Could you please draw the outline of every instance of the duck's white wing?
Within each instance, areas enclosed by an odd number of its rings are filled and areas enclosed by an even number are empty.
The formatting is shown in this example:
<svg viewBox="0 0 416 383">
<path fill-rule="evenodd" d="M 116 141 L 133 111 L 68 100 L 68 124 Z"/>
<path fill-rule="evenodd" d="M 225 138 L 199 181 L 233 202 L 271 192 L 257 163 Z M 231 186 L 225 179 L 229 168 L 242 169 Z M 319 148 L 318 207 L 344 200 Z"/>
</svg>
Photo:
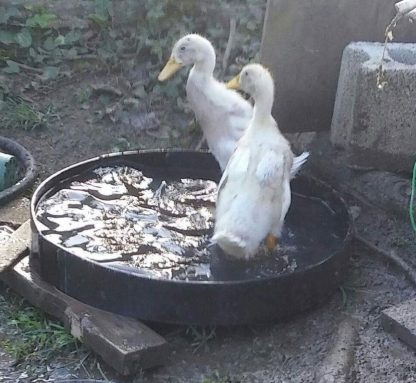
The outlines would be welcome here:
<svg viewBox="0 0 416 383">
<path fill-rule="evenodd" d="M 280 236 L 283 223 L 291 202 L 290 183 L 290 168 L 291 170 L 293 160 L 290 154 L 280 151 L 277 152 L 270 150 L 263 156 L 256 169 L 256 177 L 261 187 L 266 189 L 263 194 L 264 202 L 267 206 L 267 201 L 271 202 L 274 196 L 278 198 L 273 202 L 273 206 L 270 206 L 271 211 L 273 210 L 279 214 L 274 216 L 274 223 L 272 227 L 272 233 L 277 236 Z"/>
<path fill-rule="evenodd" d="M 251 105 L 248 101 L 241 99 L 241 101 L 233 103 L 228 107 L 230 108 L 229 112 L 230 124 L 235 131 L 236 139 L 240 138 L 248 126 L 253 114 L 253 109 Z"/>
<path fill-rule="evenodd" d="M 262 157 L 256 169 L 256 176 L 258 181 L 262 187 L 273 186 L 278 182 L 282 183 L 285 170 L 287 167 L 286 159 L 283 153 L 274 151 L 269 149 Z"/>
<path fill-rule="evenodd" d="M 250 152 L 248 148 L 240 149 L 235 150 L 229 161 L 220 181 L 218 188 L 217 201 L 219 201 L 221 195 L 224 190 L 229 187 L 233 187 L 231 184 L 241 181 L 248 171 L 250 156 Z"/>
</svg>

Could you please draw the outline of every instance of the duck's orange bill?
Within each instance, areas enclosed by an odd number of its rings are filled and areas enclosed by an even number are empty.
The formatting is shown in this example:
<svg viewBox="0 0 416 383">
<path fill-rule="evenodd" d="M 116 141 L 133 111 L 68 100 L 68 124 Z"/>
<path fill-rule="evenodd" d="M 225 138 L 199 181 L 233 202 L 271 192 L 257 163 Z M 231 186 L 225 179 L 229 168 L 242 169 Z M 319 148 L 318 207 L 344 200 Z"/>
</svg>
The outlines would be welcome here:
<svg viewBox="0 0 416 383">
<path fill-rule="evenodd" d="M 240 74 L 230 80 L 226 85 L 227 88 L 230 89 L 240 89 Z"/>
<path fill-rule="evenodd" d="M 173 58 L 171 58 L 166 64 L 160 73 L 159 72 L 158 79 L 160 81 L 164 81 L 168 79 L 179 70 L 182 66 L 183 65 L 179 63 Z"/>
</svg>

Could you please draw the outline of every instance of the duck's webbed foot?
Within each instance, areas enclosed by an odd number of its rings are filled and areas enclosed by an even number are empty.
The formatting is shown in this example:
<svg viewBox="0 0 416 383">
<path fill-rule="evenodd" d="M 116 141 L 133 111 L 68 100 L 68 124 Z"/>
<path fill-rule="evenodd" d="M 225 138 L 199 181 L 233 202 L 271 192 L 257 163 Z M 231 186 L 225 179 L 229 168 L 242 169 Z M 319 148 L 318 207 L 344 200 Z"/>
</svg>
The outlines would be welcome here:
<svg viewBox="0 0 416 383">
<path fill-rule="evenodd" d="M 275 236 L 271 234 L 268 234 L 266 238 L 266 245 L 267 249 L 271 252 L 275 250 L 278 246 L 278 238 Z"/>
</svg>

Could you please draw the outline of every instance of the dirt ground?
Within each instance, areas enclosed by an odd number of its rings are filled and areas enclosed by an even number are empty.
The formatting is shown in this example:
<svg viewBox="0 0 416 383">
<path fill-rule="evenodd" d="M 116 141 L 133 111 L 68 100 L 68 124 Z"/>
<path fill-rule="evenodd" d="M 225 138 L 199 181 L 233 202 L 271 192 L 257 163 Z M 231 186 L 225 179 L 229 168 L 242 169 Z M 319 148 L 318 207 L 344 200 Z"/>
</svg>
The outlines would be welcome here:
<svg viewBox="0 0 416 383">
<path fill-rule="evenodd" d="M 103 72 L 88 71 L 79 73 L 71 79 L 64 79 L 51 84 L 49 88 L 39 91 L 24 91 L 25 96 L 34 101 L 41 110 L 52 104 L 55 116 L 50 118 L 47 128 L 40 128 L 29 132 L 21 129 L 5 129 L 0 126 L 0 134 L 16 140 L 28 149 L 34 157 L 39 167 L 40 180 L 62 168 L 83 160 L 114 151 L 132 149 L 176 147 L 182 146 L 184 142 L 190 144 L 193 136 L 197 137 L 199 133 L 189 136 L 187 129 L 193 121 L 191 114 L 180 114 L 173 109 L 168 112 L 155 109 L 149 110 L 145 105 L 132 112 L 134 121 L 114 123 L 108 118 L 97 116 L 103 111 L 103 107 L 98 96 L 90 96 L 87 103 L 82 103 L 79 99 L 91 86 L 102 85 L 116 86 L 120 77 L 117 73 L 110 76 Z M 174 118 L 174 123 L 167 126 L 167 115 Z M 24 77 L 17 80 L 18 86 L 24 86 Z"/>
<path fill-rule="evenodd" d="M 105 366 L 85 349 L 60 355 L 45 362 L 23 362 L 16 365 L 10 355 L 0 350 L 0 382 L 50 382 L 81 378 L 109 379 L 114 382 L 148 383 L 313 383 L 316 369 L 327 355 L 334 341 L 340 323 L 346 318 L 353 318 L 358 324 L 358 336 L 353 349 L 354 359 L 348 381 L 352 383 L 403 383 L 416 381 L 415 353 L 381 328 L 380 314 L 383 309 L 416 296 L 414 288 L 400 272 L 391 268 L 389 264 L 362 251 L 355 251 L 352 255 L 350 268 L 346 271 L 346 282 L 325 305 L 285 323 L 235 328 L 216 328 L 209 336 L 198 328 L 199 335 L 190 334 L 189 328 L 182 326 L 157 326 L 157 330 L 166 337 L 172 347 L 172 353 L 163 367 L 140 373 L 133 377 L 122 378 Z M 76 162 L 119 149 L 178 147 L 195 147 L 202 134 L 195 127 L 191 113 L 180 111 L 169 101 L 163 107 L 143 104 L 132 107 L 114 123 L 111 119 L 113 100 L 129 96 L 128 81 L 143 69 L 138 65 L 127 70 L 105 70 L 91 64 L 72 73 L 70 78 L 64 77 L 34 88 L 30 85 L 34 75 L 23 72 L 17 77 L 1 76 L 0 80 L 15 92 L 31 100 L 43 111 L 52 104 L 53 116 L 49 119 L 48 127 L 30 131 L 0 127 L 0 135 L 15 139 L 31 151 L 39 166 L 39 182 L 56 171 Z M 121 91 L 122 96 L 112 95 L 103 100 L 102 90 L 90 93 L 90 89 L 104 84 Z M 8 335 L 7 313 L 0 307 L 0 339 Z M 8 301 L 10 296 L 5 286 L 0 286 L 0 294 Z"/>
<path fill-rule="evenodd" d="M 414 289 L 401 274 L 391 269 L 389 265 L 364 253 L 354 253 L 350 269 L 344 272 L 349 275 L 343 287 L 347 297 L 338 290 L 327 304 L 287 323 L 231 329 L 217 328 L 213 339 L 196 341 L 199 347 L 195 348 L 195 337 L 191 336 L 187 328 L 174 326 L 158 328 L 172 346 L 172 353 L 164 367 L 142 373 L 130 378 L 121 378 L 103 365 L 101 373 L 92 362 L 90 368 L 79 368 L 79 362 L 86 354 L 65 355 L 42 365 L 13 365 L 9 356 L 0 353 L 1 382 L 35 382 L 56 381 L 63 378 L 102 378 L 103 374 L 116 382 L 241 382 L 308 383 L 314 381 L 315 367 L 321 363 L 332 345 L 339 324 L 346 317 L 351 316 L 358 321 L 358 339 L 355 345 L 355 355 L 350 382 L 365 383 L 411 382 L 416 375 L 414 353 L 381 328 L 380 313 L 384 308 L 415 296 Z M 57 170 L 78 161 L 113 150 L 119 137 L 124 137 L 134 147 L 166 147 L 183 145 L 182 137 L 162 139 L 150 136 L 144 129 L 123 124 L 114 125 L 109 119 L 98 120 L 93 117 L 97 101 L 92 99 L 88 109 L 84 109 L 74 97 L 84 87 L 104 82 L 116 85 L 117 75 L 107 76 L 83 72 L 76 78 L 56 84 L 40 97 L 38 92 L 26 92 L 27 96 L 42 105 L 52 102 L 59 117 L 51 122 L 49 128 L 30 132 L 0 129 L 0 134 L 16 139 L 31 151 L 40 165 L 40 180 Z M 173 125 L 193 121 L 189 115 L 173 121 Z"/>
<path fill-rule="evenodd" d="M 48 382 L 66 378 L 107 378 L 119 383 L 183 383 L 236 382 L 264 383 L 313 383 L 316 368 L 323 361 L 335 340 L 338 327 L 345 318 L 352 317 L 358 324 L 358 335 L 354 349 L 354 360 L 348 382 L 365 383 L 413 382 L 416 377 L 416 369 L 414 365 L 415 353 L 381 328 L 380 314 L 383 309 L 411 298 L 415 297 L 414 287 L 401 275 L 384 262 L 360 252 L 355 252 L 352 257 L 350 270 L 344 270 L 348 276 L 343 286 L 346 296 L 336 291 L 330 301 L 321 307 L 285 323 L 233 328 L 216 328 L 214 339 L 196 341 L 185 326 L 154 326 L 168 340 L 173 350 L 164 367 L 141 373 L 134 377 L 122 378 L 101 363 L 101 370 L 97 370 L 93 356 L 80 368 L 81 361 L 87 355 L 85 351 L 77 354 L 63 354 L 45 364 L 29 365 L 23 363 L 14 367 L 10 356 L 0 353 L 0 370 L 2 382 Z"/>
</svg>

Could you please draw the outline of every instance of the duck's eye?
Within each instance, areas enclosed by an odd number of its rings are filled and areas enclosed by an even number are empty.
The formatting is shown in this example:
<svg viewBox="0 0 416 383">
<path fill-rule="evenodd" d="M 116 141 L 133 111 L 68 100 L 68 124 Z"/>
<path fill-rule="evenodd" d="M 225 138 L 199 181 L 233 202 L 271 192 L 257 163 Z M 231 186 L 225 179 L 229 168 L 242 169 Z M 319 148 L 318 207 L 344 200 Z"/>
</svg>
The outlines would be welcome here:
<svg viewBox="0 0 416 383">
<path fill-rule="evenodd" d="M 245 72 L 244 75 L 246 78 L 248 76 L 248 72 Z"/>
<path fill-rule="evenodd" d="M 181 51 L 185 51 L 186 47 L 185 49 L 185 46 L 181 46 L 180 49 Z"/>
</svg>

